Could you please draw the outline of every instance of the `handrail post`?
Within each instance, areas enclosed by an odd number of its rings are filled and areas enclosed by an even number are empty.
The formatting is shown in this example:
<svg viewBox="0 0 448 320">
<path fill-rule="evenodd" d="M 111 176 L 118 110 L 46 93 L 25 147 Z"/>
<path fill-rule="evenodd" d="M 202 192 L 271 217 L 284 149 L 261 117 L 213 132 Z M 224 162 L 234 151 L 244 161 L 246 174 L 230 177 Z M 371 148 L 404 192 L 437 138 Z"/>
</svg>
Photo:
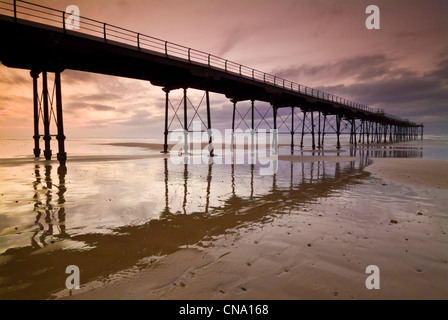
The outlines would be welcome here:
<svg viewBox="0 0 448 320">
<path fill-rule="evenodd" d="M 141 47 L 140 49 L 140 33 L 137 33 L 137 41 L 138 49 L 140 52 Z"/>
<path fill-rule="evenodd" d="M 241 70 L 242 66 L 240 63 L 239 68 L 239 75 L 242 76 L 242 71 Z"/>
<path fill-rule="evenodd" d="M 188 48 L 188 61 L 191 62 L 191 58 L 190 51 L 191 53 L 191 48 Z"/>
<path fill-rule="evenodd" d="M 254 69 L 252 69 L 252 79 L 254 80 L 255 79 L 254 76 Z"/>
<path fill-rule="evenodd" d="M 105 43 L 107 43 L 106 30 L 106 23 L 103 24 L 104 39 Z"/>
<path fill-rule="evenodd" d="M 208 65 L 210 68 L 211 64 L 210 61 L 211 54 L 209 54 L 208 57 Z"/>
<path fill-rule="evenodd" d="M 167 45 L 168 41 L 165 41 L 165 55 L 168 56 L 168 50 Z"/>
<path fill-rule="evenodd" d="M 228 60 L 225 60 L 225 70 L 227 73 L 227 64 Z"/>
</svg>

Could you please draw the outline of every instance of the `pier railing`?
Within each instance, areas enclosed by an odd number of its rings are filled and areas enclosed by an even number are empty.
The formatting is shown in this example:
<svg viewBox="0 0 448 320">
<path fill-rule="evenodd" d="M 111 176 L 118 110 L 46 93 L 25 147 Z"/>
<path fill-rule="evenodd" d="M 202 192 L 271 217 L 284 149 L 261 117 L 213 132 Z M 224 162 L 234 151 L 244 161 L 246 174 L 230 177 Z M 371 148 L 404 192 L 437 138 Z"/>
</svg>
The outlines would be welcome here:
<svg viewBox="0 0 448 320">
<path fill-rule="evenodd" d="M 75 32 L 97 37 L 106 43 L 111 42 L 115 45 L 120 44 L 134 47 L 138 51 L 149 51 L 164 55 L 168 58 L 182 59 L 191 63 L 198 64 L 244 78 L 253 80 L 326 101 L 340 104 L 350 108 L 357 109 L 377 115 L 385 115 L 383 110 L 374 109 L 362 104 L 319 90 L 302 85 L 295 82 L 224 59 L 215 55 L 170 42 L 103 22 L 81 16 L 73 15 L 66 12 L 26 1 L 12 0 L 8 1 L 0 0 L 0 13 L 13 17 L 16 22 L 31 21 L 59 28 L 65 33 L 70 32 Z M 66 20 L 74 17 L 79 18 L 80 28 L 76 30 L 70 30 Z M 398 117 L 390 117 L 398 121 Z"/>
</svg>

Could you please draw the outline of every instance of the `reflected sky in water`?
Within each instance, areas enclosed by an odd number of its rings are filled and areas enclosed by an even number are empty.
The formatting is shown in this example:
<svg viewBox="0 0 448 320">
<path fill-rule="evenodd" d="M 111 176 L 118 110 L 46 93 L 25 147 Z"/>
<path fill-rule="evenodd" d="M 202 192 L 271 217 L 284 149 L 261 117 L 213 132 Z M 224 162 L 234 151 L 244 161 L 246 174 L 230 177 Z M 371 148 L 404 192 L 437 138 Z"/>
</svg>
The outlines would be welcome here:
<svg viewBox="0 0 448 320">
<path fill-rule="evenodd" d="M 325 197 L 341 195 L 345 189 L 360 183 L 370 176 L 364 169 L 376 157 L 423 157 L 423 149 L 416 141 L 414 146 L 405 144 L 397 148 L 390 147 L 353 150 L 346 148 L 343 154 L 357 156 L 357 161 L 339 163 L 321 161 L 301 163 L 279 160 L 277 174 L 270 176 L 259 175 L 259 165 L 242 164 L 226 165 L 183 164 L 175 165 L 158 153 L 138 148 L 128 148 L 104 145 L 112 141 L 91 141 L 81 140 L 68 143 L 68 150 L 77 155 L 104 155 L 104 159 L 68 161 L 67 167 L 62 167 L 55 161 L 36 160 L 24 155 L 31 142 L 8 140 L 1 142 L 2 156 L 0 176 L 0 299 L 29 298 L 45 299 L 64 288 L 66 266 L 72 264 L 80 267 L 84 282 L 103 279 L 111 274 L 139 265 L 139 261 L 148 257 L 168 255 L 183 247 L 208 241 L 230 229 L 253 223 L 269 222 L 277 215 L 289 213 Z M 129 154 L 149 157 L 114 160 L 107 160 L 108 154 L 125 155 Z M 26 158 L 25 162 L 15 161 Z"/>
</svg>

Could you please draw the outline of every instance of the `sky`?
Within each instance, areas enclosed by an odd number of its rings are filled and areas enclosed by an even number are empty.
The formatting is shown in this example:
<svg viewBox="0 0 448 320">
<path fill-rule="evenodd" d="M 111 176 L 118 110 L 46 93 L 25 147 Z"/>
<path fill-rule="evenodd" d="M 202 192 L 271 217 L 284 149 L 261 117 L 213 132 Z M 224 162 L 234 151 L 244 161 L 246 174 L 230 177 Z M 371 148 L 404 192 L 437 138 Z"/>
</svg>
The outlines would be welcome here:
<svg viewBox="0 0 448 320">
<path fill-rule="evenodd" d="M 78 5 L 81 15 L 199 50 L 245 65 L 376 108 L 382 108 L 388 113 L 425 125 L 425 134 L 448 134 L 448 0 L 187 0 L 49 0 L 32 2 L 63 10 L 69 5 Z M 161 88 L 144 81 L 66 70 L 62 74 L 62 85 L 65 131 L 67 138 L 159 138 L 162 142 L 165 96 Z M 0 137 L 11 138 L 33 137 L 32 81 L 28 70 L 10 69 L 0 63 Z M 231 128 L 232 103 L 222 95 L 211 94 L 212 125 L 219 128 Z M 366 7 L 373 4 L 379 7 L 380 30 L 366 29 Z M 203 92 L 188 90 L 191 103 L 197 106 L 203 97 Z M 181 98 L 181 90 L 171 92 L 171 102 L 176 108 Z M 205 111 L 204 102 L 200 108 L 202 116 Z M 247 108 L 248 103 L 241 103 L 239 108 Z M 53 78 L 51 73 L 49 79 L 51 89 Z M 264 106 L 256 102 L 259 109 Z"/>
</svg>

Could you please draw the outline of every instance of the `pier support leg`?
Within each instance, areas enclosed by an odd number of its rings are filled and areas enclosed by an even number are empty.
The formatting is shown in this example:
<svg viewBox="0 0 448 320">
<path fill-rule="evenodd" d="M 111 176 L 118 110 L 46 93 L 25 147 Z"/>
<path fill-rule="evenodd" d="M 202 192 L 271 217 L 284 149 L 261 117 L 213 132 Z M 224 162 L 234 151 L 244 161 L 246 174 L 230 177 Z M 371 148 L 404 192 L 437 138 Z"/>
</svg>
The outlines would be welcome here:
<svg viewBox="0 0 448 320">
<path fill-rule="evenodd" d="M 61 80 L 61 76 L 60 71 L 55 72 L 56 99 L 57 121 L 57 131 L 58 151 L 57 158 L 61 165 L 64 166 L 67 159 L 67 155 L 65 151 L 65 140 L 66 138 L 64 134 L 63 118 L 62 97 Z"/>
<path fill-rule="evenodd" d="M 388 142 L 387 141 L 387 130 L 388 126 L 387 125 L 383 125 L 384 143 Z"/>
<path fill-rule="evenodd" d="M 210 101 L 209 95 L 209 91 L 206 91 L 206 96 L 207 114 L 207 121 L 209 141 L 209 155 L 210 157 L 214 157 L 214 150 L 212 142 L 211 123 Z"/>
<path fill-rule="evenodd" d="M 184 88 L 184 111 L 184 154 L 189 154 L 189 150 L 188 131 L 188 126 L 187 107 L 187 90 L 188 89 Z"/>
<path fill-rule="evenodd" d="M 365 121 L 361 120 L 361 132 L 359 134 L 359 138 L 358 143 L 361 143 L 362 139 L 361 141 L 363 134 L 364 122 Z"/>
<path fill-rule="evenodd" d="M 40 71 L 31 70 L 30 74 L 33 80 L 33 102 L 34 124 L 34 137 L 33 135 L 34 143 L 34 148 L 33 152 L 35 157 L 39 157 L 41 152 L 40 147 L 40 143 L 39 122 L 39 101 L 37 78 L 38 79 L 40 72 Z"/>
<path fill-rule="evenodd" d="M 315 137 L 314 122 L 314 118 L 313 111 L 311 111 L 311 121 L 312 137 L 312 148 L 314 151 L 316 147 L 315 142 Z"/>
<path fill-rule="evenodd" d="M 353 132 L 354 130 L 353 131 L 354 124 L 353 126 L 353 121 L 349 121 L 351 122 L 350 137 L 349 143 L 352 144 L 353 144 Z"/>
<path fill-rule="evenodd" d="M 393 142 L 392 129 L 392 124 L 390 124 L 389 127 L 389 142 Z"/>
<path fill-rule="evenodd" d="M 168 119 L 169 99 L 169 94 L 170 90 L 166 88 L 162 89 L 165 93 L 165 117 L 164 136 L 164 144 L 162 153 L 166 154 L 169 153 L 168 148 Z"/>
<path fill-rule="evenodd" d="M 254 153 L 255 144 L 255 128 L 254 115 L 254 111 L 255 107 L 254 104 L 254 100 L 251 100 L 251 153 Z"/>
<path fill-rule="evenodd" d="M 324 143 L 325 131 L 326 123 L 326 119 L 327 115 L 325 114 L 324 113 L 323 123 L 322 138 L 321 145 L 323 149 Z"/>
<path fill-rule="evenodd" d="M 44 124 L 44 139 L 43 137 L 45 144 L 44 155 L 46 160 L 51 160 L 51 158 L 52 154 L 50 140 L 51 141 L 50 129 L 49 114 L 49 102 L 48 93 L 47 72 L 43 71 L 42 75 L 43 87 L 43 98 Z"/>
<path fill-rule="evenodd" d="M 378 127 L 378 123 L 375 123 L 376 128 L 375 126 L 376 143 L 379 143 L 379 134 Z"/>
<path fill-rule="evenodd" d="M 294 126 L 294 118 L 295 114 L 294 107 L 292 107 L 291 110 L 292 115 L 291 124 L 291 152 L 293 152 L 294 148 L 294 135 L 295 131 Z"/>
<path fill-rule="evenodd" d="M 354 119 L 352 120 L 353 130 L 354 138 L 353 142 L 354 140 L 354 144 L 355 148 L 357 146 L 356 131 L 357 130 L 356 127 L 356 119 Z"/>
<path fill-rule="evenodd" d="M 321 147 L 321 113 L 319 110 L 318 115 L 318 149 L 322 148 Z"/>
<path fill-rule="evenodd" d="M 337 131 L 336 129 L 337 133 L 336 131 L 337 137 L 337 149 L 340 149 L 341 148 L 340 139 L 340 133 L 341 119 L 340 115 L 336 115 L 336 125 Z"/>
<path fill-rule="evenodd" d="M 302 150 L 303 148 L 304 137 L 305 131 L 305 127 L 306 115 L 306 111 L 304 111 L 303 114 L 302 128 L 301 137 L 301 142 L 300 146 Z"/>
<path fill-rule="evenodd" d="M 370 143 L 369 138 L 370 138 L 369 134 L 370 136 L 369 132 L 370 134 L 370 123 L 371 122 L 367 121 L 366 126 L 366 134 L 367 142 L 368 146 Z"/>
<path fill-rule="evenodd" d="M 273 110 L 273 123 L 274 129 L 273 146 L 273 154 L 278 154 L 278 149 L 277 132 L 277 111 L 278 111 L 276 106 L 272 106 Z"/>
<path fill-rule="evenodd" d="M 232 126 L 232 134 L 231 145 L 230 147 L 233 152 L 234 148 L 234 138 L 235 124 L 236 108 L 236 101 L 232 101 L 233 103 L 233 109 Z"/>
</svg>

